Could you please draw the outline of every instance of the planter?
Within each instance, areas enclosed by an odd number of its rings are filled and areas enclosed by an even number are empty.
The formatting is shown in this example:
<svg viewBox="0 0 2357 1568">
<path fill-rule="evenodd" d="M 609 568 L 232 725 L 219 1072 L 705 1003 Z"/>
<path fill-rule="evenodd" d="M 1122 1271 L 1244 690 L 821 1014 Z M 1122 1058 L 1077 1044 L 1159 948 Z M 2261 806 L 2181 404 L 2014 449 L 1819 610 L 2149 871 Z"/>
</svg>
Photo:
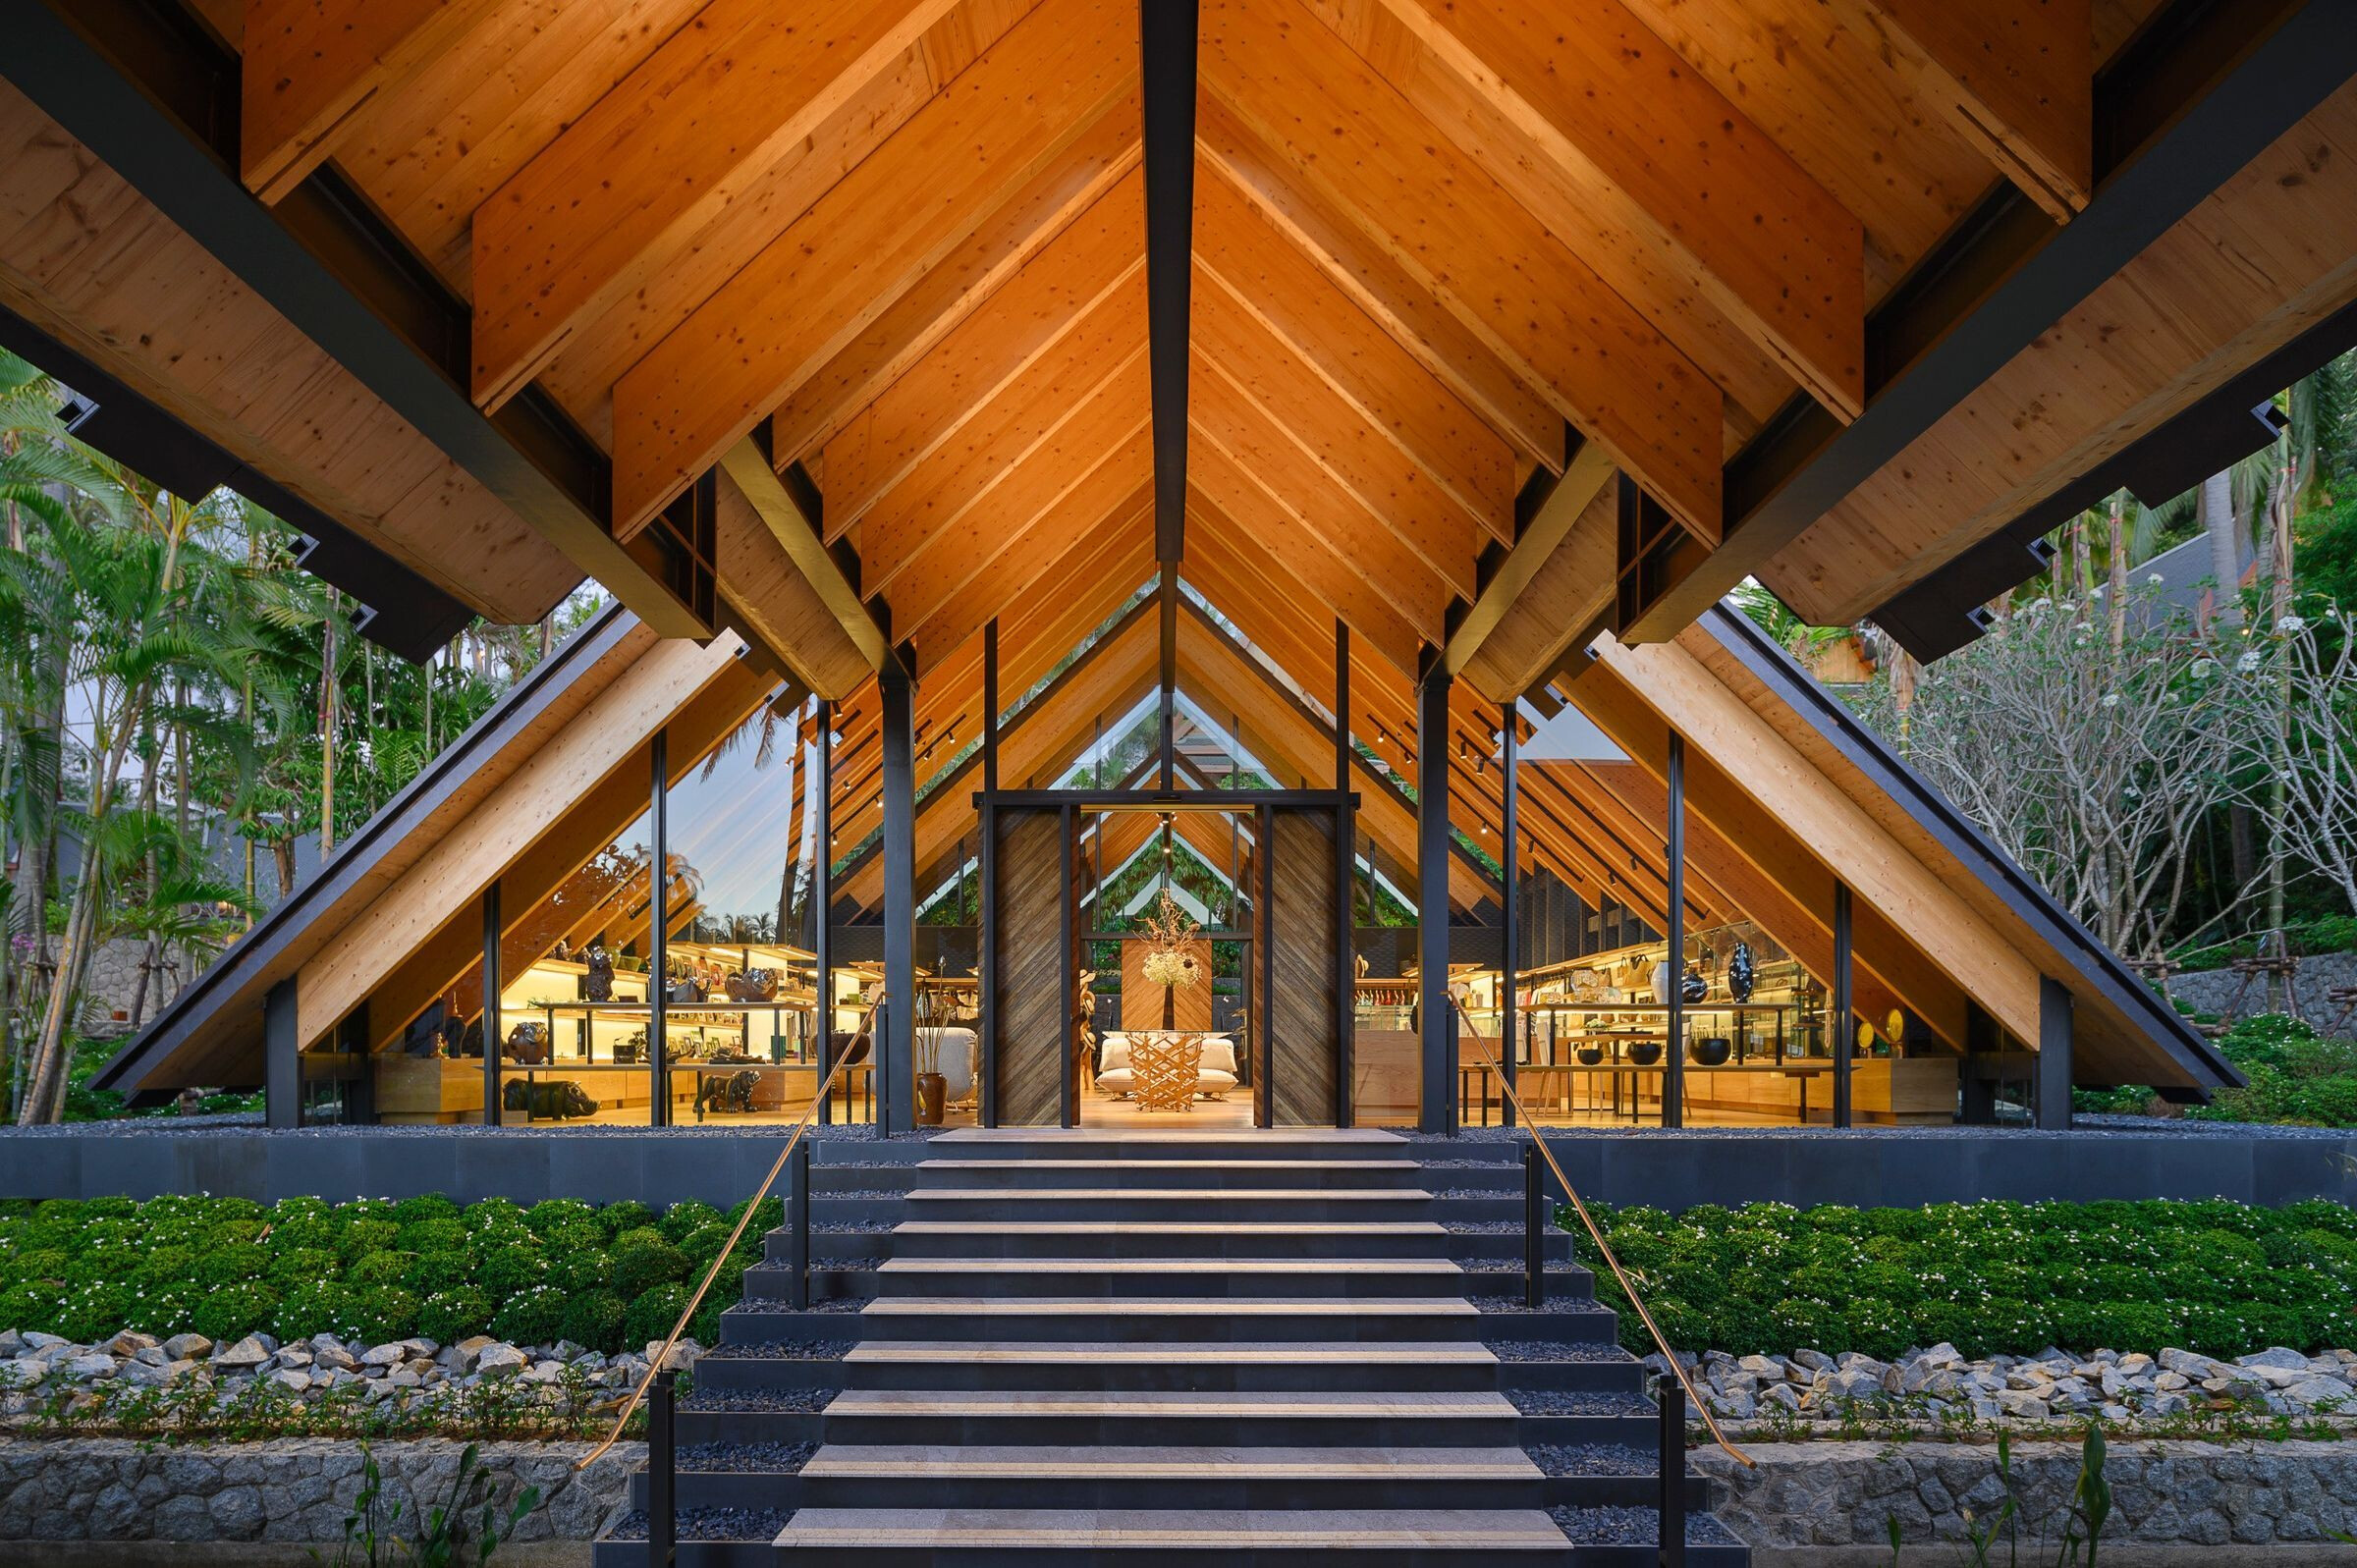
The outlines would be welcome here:
<svg viewBox="0 0 2357 1568">
<path fill-rule="evenodd" d="M 1593 1066 L 1601 1063 L 1604 1056 L 1603 1048 L 1596 1046 L 1583 1046 L 1576 1049 L 1575 1054 L 1578 1061 L 1583 1064 Z"/>
<path fill-rule="evenodd" d="M 1689 1048 L 1689 1057 L 1695 1064 L 1708 1067 L 1715 1067 L 1726 1063 L 1729 1058 L 1731 1052 L 1731 1041 L 1724 1037 L 1710 1037 L 1694 1041 Z"/>
<path fill-rule="evenodd" d="M 946 1077 L 938 1073 L 919 1073 L 914 1075 L 914 1119 L 918 1125 L 937 1126 L 943 1122 L 946 1100 Z"/>
<path fill-rule="evenodd" d="M 1642 1042 L 1628 1046 L 1627 1056 L 1629 1061 L 1640 1066 L 1654 1064 L 1661 1059 L 1663 1053 L 1663 1046 L 1656 1042 Z"/>
</svg>

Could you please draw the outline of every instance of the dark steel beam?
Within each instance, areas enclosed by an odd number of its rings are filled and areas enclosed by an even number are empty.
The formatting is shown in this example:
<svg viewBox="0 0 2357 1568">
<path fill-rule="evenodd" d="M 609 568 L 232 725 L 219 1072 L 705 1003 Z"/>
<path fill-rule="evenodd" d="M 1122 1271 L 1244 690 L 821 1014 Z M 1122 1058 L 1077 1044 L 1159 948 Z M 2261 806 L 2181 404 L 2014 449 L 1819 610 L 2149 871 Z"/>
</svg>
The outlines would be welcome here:
<svg viewBox="0 0 2357 1568">
<path fill-rule="evenodd" d="M 1144 199 L 1146 207 L 1146 261 L 1157 560 L 1169 567 L 1181 560 L 1186 483 L 1188 383 L 1198 8 L 1195 0 L 1140 0 Z"/>
<path fill-rule="evenodd" d="M 1159 609 L 1159 709 L 1158 728 L 1161 788 L 1167 792 L 1176 790 L 1176 741 L 1175 737 L 1178 621 L 1178 591 L 1176 571 L 1168 560 L 1162 567 L 1158 593 Z"/>
<path fill-rule="evenodd" d="M 657 1127 L 670 1122 L 667 1040 L 669 903 L 670 883 L 668 814 L 668 727 L 656 730 L 650 741 L 650 885 L 647 985 L 649 1011 L 647 1039 L 650 1079 L 650 1122 Z"/>
<path fill-rule="evenodd" d="M 904 669 L 890 661 L 879 674 L 883 758 L 881 845 L 884 869 L 884 927 L 886 1028 L 876 1043 L 877 1123 L 888 1131 L 906 1131 L 914 1129 L 913 1080 L 915 867 L 914 862 L 913 686 Z"/>
<path fill-rule="evenodd" d="M 1518 705 L 1510 699 L 1502 706 L 1501 729 L 1503 738 L 1502 781 L 1501 875 L 1503 903 L 1500 1064 L 1507 1086 L 1514 1087 L 1517 1055 L 1515 999 L 1519 962 L 1518 834 L 1519 779 Z M 1502 1096 L 1502 1124 L 1509 1128 L 1516 1124 L 1512 1096 Z"/>
<path fill-rule="evenodd" d="M 484 1091 L 486 1099 L 481 1120 L 484 1126 L 497 1126 L 502 1120 L 501 1051 L 501 994 L 503 989 L 501 885 L 496 877 L 484 891 L 481 899 L 481 956 L 479 970 L 481 992 Z M 531 1119 L 528 1104 L 524 1119 Z"/>
<path fill-rule="evenodd" d="M 1716 551 L 1684 550 L 1675 536 L 1649 541 L 1644 557 L 1622 561 L 1623 575 L 1643 574 L 1642 592 L 1620 625 L 1626 641 L 1662 640 L 1675 634 L 1966 400 L 1975 390 L 2344 83 L 2357 60 L 2357 7 L 2316 0 L 2174 0 L 2096 81 L 2096 194 L 2077 218 L 2057 228 L 2011 185 L 2001 185 L 1913 269 L 1868 319 L 1868 405 L 1847 426 L 1798 395 L 1726 465 L 1724 541 Z"/>
<path fill-rule="evenodd" d="M 1849 1127 L 1853 1120 L 1854 1046 L 1855 1035 L 1853 908 L 1851 891 L 1845 883 L 1836 882 L 1832 919 L 1833 963 L 1828 1007 L 1827 1038 L 1833 1063 L 1833 1090 L 1832 1122 L 1836 1127 Z"/>
<path fill-rule="evenodd" d="M 1451 675 L 1436 659 L 1417 686 L 1417 755 L 1420 761 L 1416 796 L 1418 882 L 1418 1011 L 1422 1062 L 1419 1130 L 1429 1133 L 1453 1133 L 1456 1127 L 1456 1020 L 1448 985 L 1450 918 L 1449 874 L 1452 843 L 1448 785 Z"/>
<path fill-rule="evenodd" d="M 1666 1127 L 1683 1126 L 1685 922 L 1684 885 L 1686 868 L 1685 741 L 1679 732 L 1672 729 L 1667 737 L 1665 849 L 1667 873 L 1668 933 L 1668 988 L 1661 1001 L 1667 1006 L 1661 1123 Z"/>
<path fill-rule="evenodd" d="M 2046 569 L 2054 554 L 2044 535 L 2122 489 L 2149 507 L 2165 503 L 2275 441 L 2285 421 L 2273 397 L 2357 344 L 2357 302 L 2335 312 L 2218 387 L 2211 394 L 2025 512 L 2018 519 L 1874 611 L 1871 618 L 1921 662 L 1929 663 L 1970 643 L 1987 628 L 1989 602 Z"/>
<path fill-rule="evenodd" d="M 834 851 L 832 818 L 834 703 L 822 697 L 816 702 L 816 766 L 818 778 L 814 795 L 816 820 L 812 826 L 816 847 L 810 895 L 810 921 L 816 992 L 816 1083 L 825 1087 L 831 1076 L 834 1024 L 832 910 Z M 832 1095 L 818 1107 L 818 1121 L 832 1121 Z"/>
<path fill-rule="evenodd" d="M 2041 976 L 2039 1022 L 2040 1035 L 2035 1071 L 2036 1126 L 2048 1130 L 2068 1130 L 2072 1120 L 2074 999 L 2066 985 L 2052 976 Z"/>
<path fill-rule="evenodd" d="M 477 409 L 467 392 L 471 312 L 331 168 L 321 168 L 273 208 L 247 193 L 237 176 L 239 61 L 210 31 L 167 0 L 0 0 L 1 75 L 377 397 L 662 635 L 704 637 L 713 631 L 666 587 L 666 548 L 659 538 L 617 543 L 610 527 L 611 466 L 604 453 L 545 396 L 531 390 L 493 414 Z"/>
</svg>

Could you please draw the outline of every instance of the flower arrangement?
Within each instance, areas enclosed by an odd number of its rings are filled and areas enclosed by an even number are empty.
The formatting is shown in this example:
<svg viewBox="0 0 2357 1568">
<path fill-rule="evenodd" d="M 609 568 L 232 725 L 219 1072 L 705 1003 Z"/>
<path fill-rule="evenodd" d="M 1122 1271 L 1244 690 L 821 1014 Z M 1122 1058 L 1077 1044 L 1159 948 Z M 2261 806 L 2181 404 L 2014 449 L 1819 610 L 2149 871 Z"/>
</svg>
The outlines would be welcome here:
<svg viewBox="0 0 2357 1568">
<path fill-rule="evenodd" d="M 1191 987 L 1196 983 L 1199 966 L 1191 954 L 1171 950 L 1155 950 L 1143 959 L 1142 972 L 1145 979 L 1152 984 L 1181 988 Z"/>
<path fill-rule="evenodd" d="M 1199 981 L 1201 966 L 1190 946 L 1201 930 L 1165 889 L 1160 895 L 1154 913 L 1147 918 L 1145 935 L 1150 946 L 1140 970 L 1148 983 L 1175 988 L 1191 988 Z"/>
</svg>

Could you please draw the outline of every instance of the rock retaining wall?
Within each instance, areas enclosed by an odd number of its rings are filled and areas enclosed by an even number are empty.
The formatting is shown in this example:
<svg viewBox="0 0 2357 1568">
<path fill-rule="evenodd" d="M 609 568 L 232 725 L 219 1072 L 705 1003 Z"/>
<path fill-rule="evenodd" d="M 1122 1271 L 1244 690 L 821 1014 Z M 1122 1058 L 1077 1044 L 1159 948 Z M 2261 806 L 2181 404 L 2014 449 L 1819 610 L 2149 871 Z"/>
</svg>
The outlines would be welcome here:
<svg viewBox="0 0 2357 1568">
<path fill-rule="evenodd" d="M 1847 1546 L 1878 1546 L 1888 1562 L 1890 1522 L 1897 1519 L 1904 1542 L 1920 1544 L 1925 1562 L 1946 1562 L 1965 1539 L 1968 1513 L 1985 1523 L 1996 1517 L 2004 1496 L 1994 1446 L 1946 1443 L 1810 1442 L 1747 1447 L 1757 1467 L 1748 1471 L 1716 1449 L 1697 1452 L 1694 1465 L 1715 1480 L 1719 1517 L 1763 1554 Z M 2294 1441 L 2222 1444 L 2119 1439 L 2110 1446 L 2105 1473 L 2112 1490 L 2113 1512 L 2103 1539 L 2103 1556 L 2111 1561 L 2114 1546 L 2314 1546 L 2330 1540 L 2330 1531 L 2357 1532 L 2357 1443 Z M 2024 1497 L 2022 1542 L 2058 1543 L 2082 1462 L 2076 1442 L 2020 1442 L 2012 1447 L 2012 1475 Z"/>
<path fill-rule="evenodd" d="M 0 1439 L 0 1561 L 23 1562 L 43 1555 L 11 1543 L 107 1541 L 341 1543 L 346 1517 L 362 1484 L 360 1446 L 352 1439 L 289 1439 L 264 1443 L 166 1446 L 132 1439 Z M 539 1487 L 541 1501 L 518 1526 L 516 1541 L 589 1541 L 622 1509 L 630 1474 L 643 1460 L 644 1444 L 621 1443 L 582 1472 L 572 1467 L 592 1446 L 586 1443 L 486 1442 L 479 1449 L 503 1509 L 525 1485 Z M 391 1440 L 371 1446 L 384 1480 L 383 1508 L 401 1512 L 392 1534 L 415 1541 L 413 1498 L 423 1493 L 429 1506 L 450 1496 L 464 1443 L 448 1440 Z"/>
</svg>

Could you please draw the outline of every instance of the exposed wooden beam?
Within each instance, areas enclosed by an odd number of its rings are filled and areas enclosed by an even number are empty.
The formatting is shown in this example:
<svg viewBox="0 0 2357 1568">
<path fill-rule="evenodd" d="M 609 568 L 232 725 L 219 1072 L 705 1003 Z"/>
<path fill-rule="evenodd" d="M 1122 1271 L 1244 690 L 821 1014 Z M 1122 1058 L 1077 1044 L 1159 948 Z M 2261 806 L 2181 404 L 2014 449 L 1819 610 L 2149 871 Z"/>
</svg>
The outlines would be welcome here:
<svg viewBox="0 0 2357 1568">
<path fill-rule="evenodd" d="M 723 479 L 734 485 L 760 517 L 870 670 L 880 670 L 890 654 L 887 632 L 874 616 L 842 564 L 822 541 L 817 526 L 771 465 L 760 443 L 747 436 L 723 455 L 720 465 Z"/>
<path fill-rule="evenodd" d="M 1477 597 L 1451 632 L 1442 657 L 1452 675 L 1463 673 L 1594 502 L 1609 487 L 1617 471 L 1609 456 L 1593 443 L 1582 443 L 1511 546 L 1485 578 Z"/>
<path fill-rule="evenodd" d="M 1965 8 L 1942 0 L 1872 0 L 1861 22 L 1879 46 L 1888 51 L 1965 140 L 1983 152 L 2010 182 L 2057 222 L 2066 222 L 2086 206 L 2094 189 L 2094 28 L 2092 0 L 1980 0 Z"/>
<path fill-rule="evenodd" d="M 1233 114 L 1287 159 L 1295 178 L 1324 191 L 1391 260 L 1446 303 L 1457 320 L 1568 418 L 1609 450 L 1698 538 L 1715 544 L 1720 532 L 1724 403 L 1720 389 L 1475 163 L 1462 157 L 1422 115 L 1343 42 L 1311 18 L 1238 0 L 1211 0 L 1205 8 L 1205 81 Z"/>
<path fill-rule="evenodd" d="M 957 0 L 812 0 L 785 8 L 764 0 L 711 0 L 697 16 L 540 152 L 475 214 L 472 227 L 474 396 L 494 407 L 536 375 L 576 326 L 639 286 L 710 219 L 735 202 L 761 203 L 770 172 L 885 67 L 901 58 Z"/>
<path fill-rule="evenodd" d="M 1045 0 L 626 373 L 615 389 L 614 527 L 626 538 L 832 357 L 1124 94 L 1135 83 L 1134 9 L 1116 0 Z"/>
<path fill-rule="evenodd" d="M 334 151 L 338 139 L 374 100 L 397 90 L 494 7 L 499 0 L 245 0 L 240 116 L 240 165 L 245 186 L 266 202 L 278 202 Z"/>
<path fill-rule="evenodd" d="M 1196 0 L 1139 0 L 1146 247 L 1156 509 L 1156 559 L 1170 565 L 1181 558 L 1185 515 L 1191 276 L 1198 17 Z"/>
<path fill-rule="evenodd" d="M 1617 0 L 1571 0 L 1542 10 L 1507 0 L 1380 0 L 1447 73 L 1454 75 L 1506 126 L 1512 150 L 1530 153 L 1563 190 L 1562 223 L 1574 215 L 1585 227 L 1556 231 L 1602 266 L 1613 256 L 1639 279 L 1658 261 L 1678 269 L 1668 295 L 1673 312 L 1692 294 L 1710 301 L 1825 406 L 1846 419 L 1863 409 L 1864 236 L 1862 226 L 1730 101 Z M 1479 143 L 1481 129 L 1434 116 L 1453 136 Z"/>
</svg>

